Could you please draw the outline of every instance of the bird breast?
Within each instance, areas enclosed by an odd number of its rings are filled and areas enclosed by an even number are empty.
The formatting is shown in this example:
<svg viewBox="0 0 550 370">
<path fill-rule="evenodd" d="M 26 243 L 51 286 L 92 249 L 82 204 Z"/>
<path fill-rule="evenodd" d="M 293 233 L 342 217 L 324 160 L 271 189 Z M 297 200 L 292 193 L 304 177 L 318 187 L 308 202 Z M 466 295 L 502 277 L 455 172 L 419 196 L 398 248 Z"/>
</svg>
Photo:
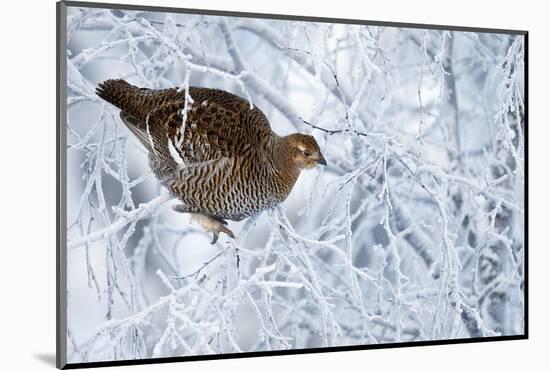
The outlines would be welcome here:
<svg viewBox="0 0 550 370">
<path fill-rule="evenodd" d="M 241 157 L 236 159 L 233 164 L 230 177 L 228 175 L 228 181 L 219 188 L 220 192 L 221 203 L 226 205 L 225 209 L 219 211 L 229 210 L 225 217 L 234 220 L 240 220 L 262 211 L 273 207 L 286 199 L 290 192 L 294 183 L 289 183 L 274 166 L 272 162 L 261 156 L 252 156 L 246 157 Z"/>
<path fill-rule="evenodd" d="M 150 165 L 156 175 L 187 208 L 191 212 L 204 213 L 219 218 L 238 221 L 275 206 L 286 199 L 292 189 L 297 177 L 290 176 L 276 166 L 273 159 L 252 149 L 247 157 L 241 156 L 221 159 L 202 166 L 190 165 L 178 172 L 164 167 L 162 163 L 154 163 L 154 157 L 150 156 Z"/>
</svg>

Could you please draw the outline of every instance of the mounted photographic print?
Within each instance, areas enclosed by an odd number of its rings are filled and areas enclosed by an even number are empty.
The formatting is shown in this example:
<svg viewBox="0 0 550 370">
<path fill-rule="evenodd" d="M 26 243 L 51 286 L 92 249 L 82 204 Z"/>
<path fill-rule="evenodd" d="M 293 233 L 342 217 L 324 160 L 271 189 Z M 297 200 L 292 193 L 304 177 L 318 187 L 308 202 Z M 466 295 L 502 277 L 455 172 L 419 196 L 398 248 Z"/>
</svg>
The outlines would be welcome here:
<svg viewBox="0 0 550 370">
<path fill-rule="evenodd" d="M 58 3 L 58 368 L 68 368 L 333 351 L 527 338 L 527 32 L 337 19 L 91 3 L 63 2 Z"/>
</svg>

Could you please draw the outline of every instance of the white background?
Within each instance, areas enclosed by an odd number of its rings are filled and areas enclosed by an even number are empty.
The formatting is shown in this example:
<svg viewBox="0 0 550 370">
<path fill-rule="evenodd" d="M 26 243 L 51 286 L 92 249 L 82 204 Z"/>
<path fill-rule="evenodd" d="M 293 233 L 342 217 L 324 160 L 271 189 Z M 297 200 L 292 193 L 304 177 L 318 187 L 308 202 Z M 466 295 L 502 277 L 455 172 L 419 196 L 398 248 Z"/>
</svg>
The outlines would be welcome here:
<svg viewBox="0 0 550 370">
<path fill-rule="evenodd" d="M 12 1 L 2 3 L 0 58 L 1 101 L 0 130 L 0 214 L 2 218 L 0 233 L 0 311 L 1 367 L 30 369 L 53 368 L 55 355 L 55 96 L 55 4 L 53 0 Z M 549 289 L 550 275 L 547 224 L 550 190 L 548 184 L 549 126 L 547 120 L 550 48 L 549 18 L 543 2 L 493 1 L 468 0 L 440 1 L 363 1 L 341 0 L 335 2 L 278 0 L 274 1 L 234 0 L 229 2 L 221 0 L 184 1 L 180 0 L 125 0 L 137 4 L 348 18 L 500 28 L 526 29 L 530 31 L 529 46 L 529 195 L 530 199 L 529 226 L 529 303 L 530 339 L 525 341 L 454 345 L 247 359 L 153 365 L 156 369 L 274 369 L 304 367 L 312 369 L 356 368 L 463 369 L 489 368 L 494 369 L 543 368 L 544 364 L 543 351 L 548 349 L 550 329 Z"/>
</svg>

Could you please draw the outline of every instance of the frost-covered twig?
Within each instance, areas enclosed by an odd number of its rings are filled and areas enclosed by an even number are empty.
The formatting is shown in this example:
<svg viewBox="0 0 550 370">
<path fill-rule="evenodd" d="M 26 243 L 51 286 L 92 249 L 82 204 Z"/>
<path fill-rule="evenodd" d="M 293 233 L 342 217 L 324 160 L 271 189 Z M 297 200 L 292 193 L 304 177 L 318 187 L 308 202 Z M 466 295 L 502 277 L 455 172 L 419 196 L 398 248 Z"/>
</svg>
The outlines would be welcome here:
<svg viewBox="0 0 550 370">
<path fill-rule="evenodd" d="M 71 207 L 68 234 L 70 276 L 68 289 L 83 292 L 68 302 L 73 312 L 83 305 L 82 294 L 89 294 L 104 315 L 93 322 L 95 332 L 90 336 L 73 319 L 69 336 L 73 358 L 90 361 L 269 350 L 520 333 L 522 326 L 512 319 L 502 320 L 503 312 L 520 318 L 522 305 L 523 201 L 523 139 L 522 39 L 437 31 L 351 25 L 337 25 L 181 15 L 175 18 L 147 13 L 77 9 L 68 22 L 68 38 L 77 45 L 86 42 L 85 49 L 73 48 L 68 57 L 68 147 L 70 171 L 78 174 L 70 189 L 76 200 Z M 215 87 L 235 92 L 265 113 L 277 134 L 301 130 L 315 135 L 329 164 L 310 181 L 305 171 L 287 201 L 275 209 L 243 222 L 228 225 L 239 236 L 212 247 L 200 228 L 188 224 L 176 213 L 159 211 L 169 198 L 148 170 L 145 152 L 120 124 L 116 110 L 93 95 L 98 79 L 123 78 L 136 85 L 151 88 L 177 87 L 185 95 L 184 118 L 191 101 L 189 86 Z M 81 271 L 85 271 L 85 285 L 78 285 Z M 104 75 L 112 67 L 119 75 Z M 497 85 L 490 76 L 501 76 Z"/>
<path fill-rule="evenodd" d="M 100 230 L 98 230 L 83 237 L 75 240 L 69 240 L 67 244 L 68 249 L 72 249 L 94 241 L 110 237 L 122 229 L 127 225 L 137 220 L 141 220 L 150 215 L 159 207 L 170 199 L 169 193 L 165 192 L 164 193 L 147 203 L 141 205 L 134 210 L 128 212 L 124 211 L 119 211 L 119 218 L 114 222 L 108 226 Z"/>
</svg>

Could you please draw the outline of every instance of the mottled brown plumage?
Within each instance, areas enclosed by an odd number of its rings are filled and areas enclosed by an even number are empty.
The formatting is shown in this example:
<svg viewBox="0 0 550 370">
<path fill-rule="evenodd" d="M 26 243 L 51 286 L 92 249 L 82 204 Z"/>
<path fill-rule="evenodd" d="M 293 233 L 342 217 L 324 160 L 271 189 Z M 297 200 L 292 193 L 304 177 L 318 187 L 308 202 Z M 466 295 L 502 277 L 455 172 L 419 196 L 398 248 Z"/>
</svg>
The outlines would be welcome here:
<svg viewBox="0 0 550 370">
<path fill-rule="evenodd" d="M 176 89 L 154 90 L 136 87 L 122 80 L 108 80 L 98 85 L 96 92 L 101 98 L 121 109 L 121 120 L 148 150 L 150 167 L 156 176 L 182 203 L 173 208 L 180 212 L 192 213 L 195 220 L 214 234 L 213 243 L 217 240 L 218 232 L 224 232 L 233 237 L 233 233 L 225 227 L 225 219 L 238 221 L 276 205 L 286 199 L 295 183 L 301 170 L 305 168 L 313 168 L 317 163 L 326 164 L 318 145 L 312 136 L 297 133 L 282 137 L 273 132 L 265 115 L 256 107 L 251 110 L 249 102 L 233 94 L 220 90 L 195 87 L 188 88 L 193 103 L 188 106 L 185 128 L 182 128 L 185 93 Z"/>
</svg>

